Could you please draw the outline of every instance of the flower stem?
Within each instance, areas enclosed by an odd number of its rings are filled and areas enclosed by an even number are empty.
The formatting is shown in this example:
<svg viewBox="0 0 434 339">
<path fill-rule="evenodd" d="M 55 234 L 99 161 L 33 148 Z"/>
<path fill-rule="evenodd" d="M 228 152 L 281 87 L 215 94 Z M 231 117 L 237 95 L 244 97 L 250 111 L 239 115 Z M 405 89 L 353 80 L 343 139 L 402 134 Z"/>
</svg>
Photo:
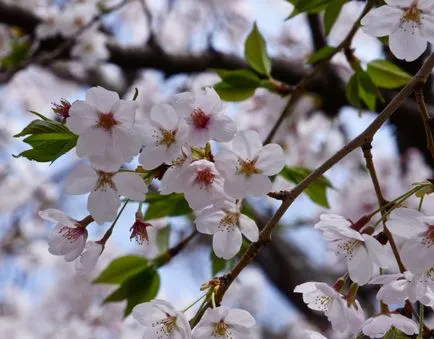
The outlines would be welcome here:
<svg viewBox="0 0 434 339">
<path fill-rule="evenodd" d="M 129 202 L 129 199 L 127 199 L 121 209 L 110 227 L 106 232 L 102 238 L 98 241 L 96 242 L 101 244 L 104 246 L 105 244 L 112 234 L 113 230 L 125 208 Z"/>
<path fill-rule="evenodd" d="M 187 311 L 201 300 L 209 294 L 207 293 L 203 295 L 194 301 L 189 305 L 181 312 L 185 313 Z"/>
</svg>

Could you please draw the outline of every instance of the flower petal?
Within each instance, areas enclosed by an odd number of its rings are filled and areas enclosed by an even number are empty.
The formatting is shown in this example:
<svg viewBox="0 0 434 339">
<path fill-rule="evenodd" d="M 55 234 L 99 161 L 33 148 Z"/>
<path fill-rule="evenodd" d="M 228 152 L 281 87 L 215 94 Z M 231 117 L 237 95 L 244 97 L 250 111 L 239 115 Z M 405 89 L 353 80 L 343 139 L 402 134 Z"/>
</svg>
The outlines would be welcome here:
<svg viewBox="0 0 434 339">
<path fill-rule="evenodd" d="M 240 231 L 236 226 L 229 231 L 227 230 L 216 232 L 213 237 L 213 248 L 215 253 L 217 257 L 222 258 L 226 260 L 233 258 L 239 251 L 241 247 L 242 241 L 242 236 Z"/>
<path fill-rule="evenodd" d="M 73 133 L 77 134 L 81 134 L 91 126 L 95 126 L 98 120 L 97 112 L 94 108 L 84 101 L 75 101 L 71 106 L 69 110 L 70 117 L 68 117 L 66 121 L 66 125 Z"/>
<path fill-rule="evenodd" d="M 372 10 L 361 20 L 361 24 L 363 25 L 362 29 L 366 34 L 377 37 L 385 36 L 390 34 L 394 32 L 398 29 L 399 25 L 404 14 L 403 10 L 398 9 L 390 6 L 382 6 Z"/>
<path fill-rule="evenodd" d="M 150 117 L 152 122 L 156 127 L 161 128 L 167 130 L 174 130 L 179 122 L 179 118 L 173 107 L 167 104 L 159 104 L 153 106 L 151 110 Z"/>
<path fill-rule="evenodd" d="M 389 36 L 389 46 L 391 51 L 397 58 L 402 59 L 409 62 L 415 60 L 424 53 L 427 47 L 427 40 L 422 36 L 418 25 L 412 22 L 408 21 L 403 21 L 398 29 Z"/>
<path fill-rule="evenodd" d="M 100 190 L 92 191 L 89 196 L 88 200 L 87 207 L 94 220 L 99 224 L 110 221 L 114 220 L 117 214 L 117 211 L 120 205 L 120 200 L 117 192 L 110 188 L 104 190 Z"/>
<path fill-rule="evenodd" d="M 258 153 L 262 148 L 262 144 L 260 136 L 256 131 L 252 130 L 248 130 L 246 131 L 239 131 L 236 135 L 232 142 L 233 147 L 233 151 L 238 155 L 244 160 L 248 159 L 252 160 L 256 157 Z"/>
<path fill-rule="evenodd" d="M 144 200 L 146 194 L 148 189 L 143 179 L 138 174 L 127 172 L 119 172 L 114 175 L 112 179 L 117 189 L 119 194 L 123 195 L 128 198 L 133 200 L 140 201 Z"/>
<path fill-rule="evenodd" d="M 249 240 L 252 242 L 256 242 L 258 240 L 259 236 L 259 231 L 255 221 L 246 216 L 242 214 L 241 214 L 239 222 L 239 226 L 242 234 Z"/>
<path fill-rule="evenodd" d="M 279 145 L 275 144 L 268 144 L 263 147 L 258 154 L 258 158 L 256 163 L 256 167 L 262 171 L 262 174 L 269 176 L 274 175 L 280 172 L 283 168 L 285 164 L 284 154 L 282 149 Z"/>
<path fill-rule="evenodd" d="M 103 154 L 111 143 L 111 138 L 109 133 L 102 129 L 94 127 L 90 127 L 84 132 L 80 135 L 77 142 L 76 151 L 78 157 L 86 157 L 84 156 Z"/>
<path fill-rule="evenodd" d="M 99 87 L 94 87 L 88 90 L 86 94 L 86 102 L 92 106 L 96 109 L 101 113 L 109 113 L 120 98 L 116 92 L 107 90 L 102 87 L 98 86 Z"/>
<path fill-rule="evenodd" d="M 65 191 L 69 194 L 84 194 L 92 191 L 97 183 L 98 176 L 94 169 L 85 163 L 80 163 L 70 172 L 65 181 Z"/>
</svg>

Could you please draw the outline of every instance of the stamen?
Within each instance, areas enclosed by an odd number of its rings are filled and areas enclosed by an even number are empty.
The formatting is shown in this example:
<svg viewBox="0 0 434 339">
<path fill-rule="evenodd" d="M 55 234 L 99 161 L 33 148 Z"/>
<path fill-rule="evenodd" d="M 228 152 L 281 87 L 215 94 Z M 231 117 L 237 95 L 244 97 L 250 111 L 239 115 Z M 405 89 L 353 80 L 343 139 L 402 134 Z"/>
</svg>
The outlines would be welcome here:
<svg viewBox="0 0 434 339">
<path fill-rule="evenodd" d="M 254 174 L 259 174 L 260 172 L 260 170 L 255 167 L 257 159 L 250 160 L 248 159 L 244 160 L 240 159 L 238 161 L 239 166 L 238 169 L 239 174 L 241 174 L 249 177 L 250 176 Z"/>
<path fill-rule="evenodd" d="M 197 173 L 194 182 L 199 185 L 201 189 L 210 190 L 215 178 L 215 174 L 208 168 L 199 168 L 196 173 Z"/>
<path fill-rule="evenodd" d="M 195 127 L 199 129 L 204 129 L 208 127 L 208 124 L 210 120 L 210 118 L 209 116 L 205 114 L 205 112 L 200 109 L 194 109 L 192 113 L 191 112 L 191 117 Z"/>
<path fill-rule="evenodd" d="M 111 112 L 107 113 L 100 113 L 98 114 L 99 120 L 97 124 L 97 127 L 105 129 L 106 131 L 110 131 L 114 126 L 118 124 L 119 123 L 115 120 L 114 116 L 115 115 Z"/>
</svg>

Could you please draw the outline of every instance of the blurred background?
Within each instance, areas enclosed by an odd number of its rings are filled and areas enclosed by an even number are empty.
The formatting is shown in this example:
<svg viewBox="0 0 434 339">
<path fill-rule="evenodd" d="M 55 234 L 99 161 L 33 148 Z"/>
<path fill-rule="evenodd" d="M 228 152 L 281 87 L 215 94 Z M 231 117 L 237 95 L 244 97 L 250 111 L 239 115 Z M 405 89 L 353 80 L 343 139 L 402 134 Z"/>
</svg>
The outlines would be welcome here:
<svg viewBox="0 0 434 339">
<path fill-rule="evenodd" d="M 93 277 L 77 275 L 74 265 L 48 253 L 47 236 L 54 225 L 42 221 L 37 214 L 40 209 L 58 208 L 77 219 L 87 216 L 86 197 L 65 195 L 63 188 L 64 177 L 79 162 L 73 150 L 51 165 L 12 157 L 28 148 L 22 141 L 12 137 L 35 118 L 29 111 L 35 111 L 54 119 L 52 104 L 63 98 L 71 102 L 82 98 L 89 87 L 99 85 L 118 92 L 121 97 L 132 98 L 136 87 L 139 91 L 138 120 L 142 119 L 154 104 L 168 101 L 173 94 L 183 91 L 198 91 L 219 81 L 213 69 L 247 67 L 243 57 L 245 39 L 255 21 L 264 37 L 273 63 L 273 77 L 294 86 L 311 68 L 306 62 L 312 52 L 327 44 L 335 46 L 343 39 L 365 5 L 364 1 L 347 1 L 327 38 L 321 31 L 321 16 L 315 14 L 301 15 L 286 21 L 293 8 L 289 1 L 281 0 L 22 0 L 0 0 L 0 316 L 0 338 L 17 339 L 67 338 L 106 339 L 142 337 L 140 326 L 130 317 L 122 319 L 123 303 L 101 304 L 105 297 L 113 290 L 112 286 L 91 284 L 92 279 L 114 258 L 128 253 L 154 258 L 164 249 L 159 240 L 165 234 L 166 247 L 174 245 L 194 229 L 189 217 L 175 217 L 151 221 L 150 242 L 140 245 L 129 239 L 136 206 L 128 206 L 101 256 Z M 257 321 L 257 338 L 303 338 L 302 329 L 311 328 L 321 331 L 331 338 L 348 338 L 345 334 L 333 334 L 325 317 L 306 308 L 299 295 L 293 293 L 294 286 L 307 281 L 323 281 L 333 283 L 345 267 L 327 249 L 319 233 L 312 228 L 321 213 L 336 213 L 354 221 L 376 208 L 376 200 L 370 179 L 364 168 L 361 152 L 356 150 L 326 174 L 334 187 L 327 190 L 329 208 L 316 204 L 303 194 L 285 214 L 270 244 L 261 250 L 257 258 L 232 286 L 223 304 L 241 307 L 252 313 Z M 345 96 L 345 86 L 352 72 L 343 55 L 337 54 L 326 69 L 318 75 L 279 130 L 274 140 L 283 146 L 287 165 L 315 168 L 366 127 L 378 114 L 351 108 Z M 413 183 L 430 178 L 433 161 L 426 152 L 423 128 L 415 102 L 411 97 L 374 139 L 373 148 L 374 158 L 386 198 L 391 199 L 410 189 Z M 161 287 L 158 295 L 182 310 L 200 295 L 200 284 L 212 278 L 210 237 L 196 237 L 183 252 L 160 270 Z M 264 139 L 285 106 L 288 99 L 258 88 L 252 98 L 241 102 L 225 104 L 225 110 L 237 123 L 239 129 L 256 129 Z M 92 20 L 96 17 L 91 33 L 59 50 L 60 46 L 72 38 L 49 33 L 55 20 Z M 358 31 L 353 42 L 355 53 L 363 65 L 378 58 L 393 58 L 381 42 Z M 264 225 L 278 205 L 269 198 L 251 199 L 258 225 Z M 376 310 L 375 291 L 363 288 L 360 301 L 371 314 Z M 91 225 L 89 239 L 98 240 L 108 229 L 108 225 Z M 392 60 L 411 74 L 421 65 L 421 60 L 404 64 Z M 426 214 L 434 213 L 433 198 L 427 197 L 424 207 Z M 278 178 L 274 183 L 276 190 L 291 187 L 290 183 Z M 426 92 L 428 105 L 434 104 L 431 81 Z M 387 102 L 397 93 L 393 89 L 382 92 Z M 385 103 L 379 103 L 376 110 L 380 112 Z"/>
</svg>

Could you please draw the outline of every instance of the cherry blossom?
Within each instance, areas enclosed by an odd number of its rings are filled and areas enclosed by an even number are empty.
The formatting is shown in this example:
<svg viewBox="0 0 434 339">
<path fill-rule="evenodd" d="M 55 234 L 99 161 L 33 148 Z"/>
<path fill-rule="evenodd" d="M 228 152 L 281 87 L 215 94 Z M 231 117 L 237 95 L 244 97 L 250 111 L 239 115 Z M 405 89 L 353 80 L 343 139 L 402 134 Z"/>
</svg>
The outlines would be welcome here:
<svg viewBox="0 0 434 339">
<path fill-rule="evenodd" d="M 358 301 L 355 301 L 353 305 L 349 305 L 344 296 L 326 284 L 321 282 L 307 282 L 295 287 L 294 292 L 303 294 L 303 300 L 310 309 L 324 312 L 328 319 L 331 323 L 334 330 L 341 332 L 348 331 L 352 333 L 358 332 L 364 320 L 364 313 Z"/>
<path fill-rule="evenodd" d="M 38 8 L 36 12 L 43 22 L 38 25 L 36 29 L 36 36 L 40 39 L 44 39 L 48 38 L 53 37 L 58 34 L 58 20 L 60 13 L 58 7 L 54 6 L 50 6 L 48 7 L 42 7 Z"/>
<path fill-rule="evenodd" d="M 362 20 L 363 29 L 367 34 L 378 37 L 385 36 L 389 36 L 389 46 L 392 52 L 397 58 L 412 61 L 418 58 L 427 48 L 427 42 L 434 43 L 434 4 L 429 0 L 386 0 L 386 5 L 371 10 Z"/>
<path fill-rule="evenodd" d="M 107 171 L 112 171 L 133 156 L 138 153 L 140 146 L 140 141 L 137 136 L 137 132 L 135 128 L 135 115 L 136 105 L 133 101 L 121 100 L 116 92 L 109 91 L 101 87 L 94 87 L 87 91 L 85 101 L 77 101 L 73 103 L 69 111 L 70 116 L 66 123 L 68 128 L 74 133 L 79 135 L 76 148 L 78 157 L 93 156 L 88 159 L 99 169 Z"/>
<path fill-rule="evenodd" d="M 408 271 L 397 274 L 387 274 L 376 277 L 369 282 L 372 284 L 384 284 L 379 290 L 377 294 L 377 299 L 382 301 L 387 304 L 398 304 L 408 299 L 412 302 L 420 301 L 424 304 L 429 305 L 432 303 L 431 296 L 433 293 L 429 286 L 426 276 L 421 274 L 415 275 Z"/>
<path fill-rule="evenodd" d="M 241 309 L 231 309 L 225 306 L 221 306 L 213 309 L 207 309 L 207 310 L 201 320 L 194 329 L 192 338 L 195 339 L 227 338 L 238 339 L 246 339 L 251 337 L 253 327 L 255 326 L 256 322 L 250 313 Z"/>
<path fill-rule="evenodd" d="M 175 310 L 171 304 L 166 301 L 158 299 L 135 306 L 132 312 L 132 316 L 145 327 L 143 338 L 174 339 L 188 339 L 192 338 L 191 329 L 188 321 L 183 313 Z"/>
<path fill-rule="evenodd" d="M 214 89 L 209 87 L 204 90 L 196 94 L 182 93 L 174 98 L 172 103 L 178 114 L 184 118 L 187 125 L 188 133 L 188 143 L 192 146 L 204 146 L 208 141 L 213 140 L 221 142 L 227 142 L 232 139 L 236 132 L 236 126 L 234 122 L 222 112 L 221 103 L 220 98 Z"/>
<path fill-rule="evenodd" d="M 64 37 L 68 37 L 72 36 L 78 32 L 91 22 L 93 18 L 97 13 L 95 6 L 91 4 L 75 4 L 70 6 L 64 10 L 58 19 L 58 28 L 60 32 Z"/>
<path fill-rule="evenodd" d="M 180 156 L 181 150 L 186 141 L 187 135 L 187 127 L 185 123 L 170 105 L 166 104 L 160 104 L 152 107 L 148 121 L 143 125 L 142 134 L 145 138 L 143 148 L 139 158 L 139 161 L 145 169 L 153 169 L 164 163 L 169 164 Z"/>
<path fill-rule="evenodd" d="M 392 326 L 396 328 L 406 334 L 409 335 L 418 334 L 418 325 L 412 320 L 402 315 L 398 314 L 390 313 L 392 314 L 383 314 L 367 319 L 363 325 L 362 330 L 363 333 L 371 338 L 383 338 L 386 333 L 392 328 Z"/>
<path fill-rule="evenodd" d="M 400 251 L 403 262 L 412 273 L 423 273 L 432 267 L 434 260 L 434 217 L 428 217 L 416 210 L 405 208 L 401 208 L 393 211 L 390 216 L 388 223 L 391 233 L 405 239 Z"/>
<path fill-rule="evenodd" d="M 199 213 L 195 221 L 198 231 L 202 233 L 213 235 L 213 247 L 214 251 L 217 256 L 227 260 L 235 256 L 240 250 L 242 243 L 242 234 L 251 241 L 256 242 L 259 236 L 259 232 L 255 221 L 246 216 L 241 214 L 239 206 L 232 200 L 227 200 L 219 206 L 214 206 L 206 208 Z"/>
<path fill-rule="evenodd" d="M 178 193 L 182 193 L 184 188 L 186 177 L 185 179 L 185 175 L 190 164 L 192 160 L 189 154 L 186 149 L 183 149 L 179 156 L 172 162 L 170 167 L 166 171 L 163 176 L 160 183 L 160 193 L 163 194 Z"/>
<path fill-rule="evenodd" d="M 77 272 L 83 274 L 87 275 L 91 273 L 95 266 L 104 248 L 102 244 L 96 242 L 88 241 L 86 244 L 84 251 L 80 256 L 80 258 L 76 260 L 75 265 Z"/>
<path fill-rule="evenodd" d="M 183 177 L 185 180 L 183 189 L 186 199 L 193 210 L 199 210 L 212 204 L 224 200 L 225 196 L 223 188 L 223 181 L 219 173 L 212 162 L 205 160 L 199 160 L 191 163 L 185 170 Z"/>
<path fill-rule="evenodd" d="M 260 196 L 266 194 L 271 190 L 272 184 L 268 176 L 274 175 L 280 172 L 284 166 L 284 156 L 282 148 L 276 144 L 270 144 L 263 146 L 259 135 L 255 130 L 239 131 L 231 143 L 231 149 L 227 148 L 221 150 L 215 157 L 215 161 L 216 167 L 225 179 L 224 189 L 227 194 L 235 198 L 241 198 L 245 196 Z"/>
<path fill-rule="evenodd" d="M 361 285 L 366 284 L 378 270 L 378 267 L 387 268 L 387 262 L 386 260 L 387 254 L 384 247 L 373 237 L 366 234 L 362 234 L 351 228 L 352 223 L 341 216 L 324 214 L 320 216 L 320 221 L 314 227 L 322 232 L 324 237 L 329 243 L 330 247 L 339 255 L 343 255 L 346 259 L 349 273 L 351 279 Z"/>
<path fill-rule="evenodd" d="M 314 331 L 309 330 L 305 330 L 304 333 L 305 337 L 308 339 L 327 339 L 326 337 L 319 333 Z"/>
<path fill-rule="evenodd" d="M 109 52 L 106 46 L 107 39 L 105 34 L 100 33 L 96 30 L 91 30 L 82 34 L 78 37 L 74 46 L 71 50 L 71 55 L 78 59 L 85 67 L 90 68 L 95 67 L 99 63 L 109 58 Z"/>
<path fill-rule="evenodd" d="M 66 179 L 65 186 L 65 190 L 70 194 L 84 194 L 90 192 L 87 205 L 89 212 L 98 224 L 114 220 L 116 216 L 120 203 L 119 194 L 133 200 L 143 200 L 147 191 L 147 187 L 143 179 L 137 174 L 129 172 L 108 173 L 96 170 L 83 162 L 73 169 Z"/>
<path fill-rule="evenodd" d="M 85 247 L 88 234 L 87 229 L 76 220 L 69 217 L 59 210 L 53 209 L 48 209 L 39 212 L 39 216 L 44 219 L 56 223 L 56 227 L 52 230 L 49 236 L 48 243 L 49 247 L 48 250 L 51 254 L 64 256 L 65 260 L 69 262 L 75 260 L 82 252 Z"/>
</svg>

